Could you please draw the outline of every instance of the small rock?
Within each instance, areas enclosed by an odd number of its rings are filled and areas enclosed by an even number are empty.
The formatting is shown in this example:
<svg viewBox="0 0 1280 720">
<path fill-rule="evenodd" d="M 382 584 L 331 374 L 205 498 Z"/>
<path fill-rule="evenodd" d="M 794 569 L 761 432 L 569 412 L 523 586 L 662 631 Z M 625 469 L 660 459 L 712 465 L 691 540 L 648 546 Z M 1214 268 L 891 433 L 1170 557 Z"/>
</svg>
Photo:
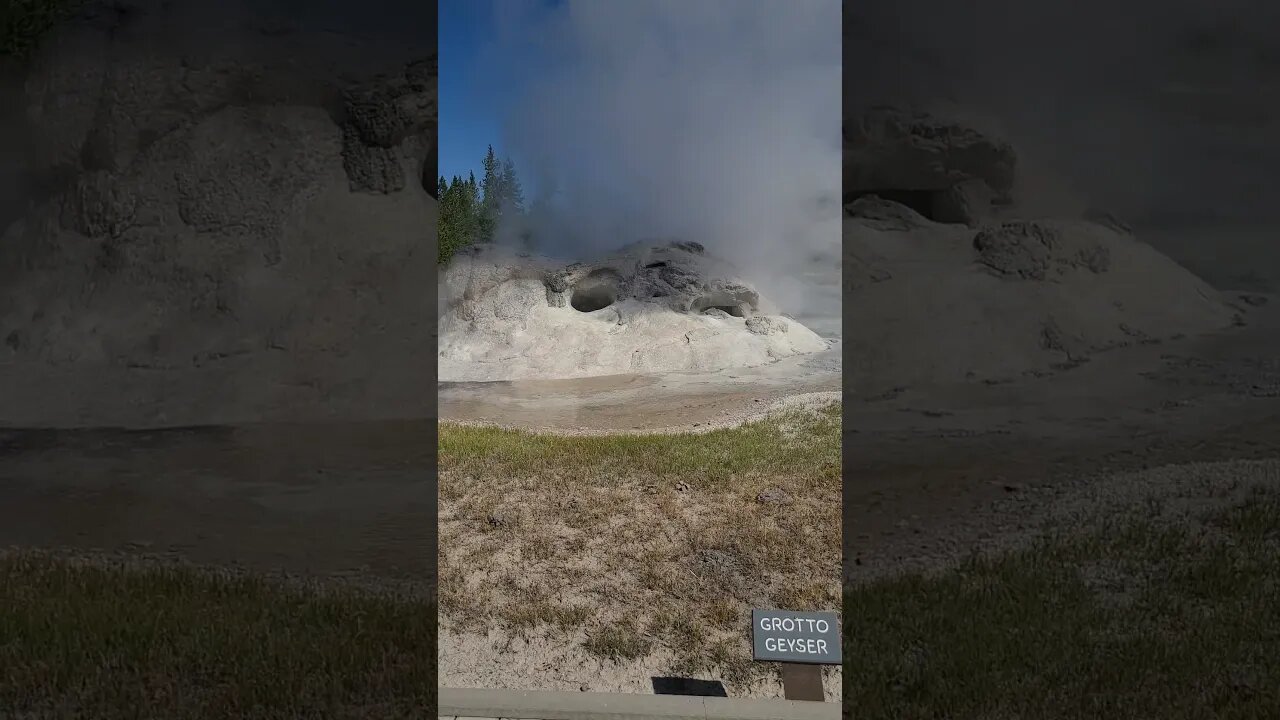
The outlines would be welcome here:
<svg viewBox="0 0 1280 720">
<path fill-rule="evenodd" d="M 935 194 L 933 205 L 933 219 L 938 222 L 963 224 L 976 228 L 990 213 L 993 199 L 993 192 L 983 179 L 977 178 L 967 178 Z"/>
<path fill-rule="evenodd" d="M 1032 222 L 1007 222 L 998 226 L 985 229 L 974 235 L 973 246 L 978 255 L 978 261 L 996 274 L 1007 277 L 1037 280 L 1045 280 L 1053 257 L 1053 251 L 1060 241 L 1056 230 L 1048 226 Z"/>
<path fill-rule="evenodd" d="M 757 501 L 764 504 L 773 504 L 782 505 L 789 504 L 792 500 L 789 494 L 779 488 L 771 488 L 761 492 L 757 496 Z"/>
<path fill-rule="evenodd" d="M 748 319 L 745 324 L 746 329 L 751 332 L 760 335 L 771 335 L 788 332 L 789 327 L 784 319 L 779 317 L 765 316 L 756 316 Z"/>
</svg>

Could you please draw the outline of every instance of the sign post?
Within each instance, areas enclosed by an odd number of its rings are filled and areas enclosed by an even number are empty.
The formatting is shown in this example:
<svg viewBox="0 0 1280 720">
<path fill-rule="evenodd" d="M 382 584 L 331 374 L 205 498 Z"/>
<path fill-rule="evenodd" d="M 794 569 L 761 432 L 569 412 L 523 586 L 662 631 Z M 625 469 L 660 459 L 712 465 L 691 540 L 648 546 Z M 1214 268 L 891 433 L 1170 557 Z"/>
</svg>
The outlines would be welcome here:
<svg viewBox="0 0 1280 720">
<path fill-rule="evenodd" d="M 821 677 L 821 665 L 841 665 L 842 657 L 838 619 L 835 612 L 807 612 L 752 609 L 753 658 L 757 661 L 782 663 L 782 675 L 785 699 L 792 700 L 825 701 Z"/>
</svg>

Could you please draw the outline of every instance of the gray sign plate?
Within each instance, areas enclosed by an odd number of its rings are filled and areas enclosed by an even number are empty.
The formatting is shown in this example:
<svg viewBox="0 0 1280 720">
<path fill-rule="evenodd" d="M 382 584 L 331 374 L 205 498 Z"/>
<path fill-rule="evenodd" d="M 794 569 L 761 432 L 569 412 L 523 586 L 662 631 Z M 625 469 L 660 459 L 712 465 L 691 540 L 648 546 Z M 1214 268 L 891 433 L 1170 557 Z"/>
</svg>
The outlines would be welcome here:
<svg viewBox="0 0 1280 720">
<path fill-rule="evenodd" d="M 842 661 L 838 616 L 833 612 L 807 612 L 752 609 L 752 624 L 753 652 L 756 661 L 839 665 Z"/>
</svg>

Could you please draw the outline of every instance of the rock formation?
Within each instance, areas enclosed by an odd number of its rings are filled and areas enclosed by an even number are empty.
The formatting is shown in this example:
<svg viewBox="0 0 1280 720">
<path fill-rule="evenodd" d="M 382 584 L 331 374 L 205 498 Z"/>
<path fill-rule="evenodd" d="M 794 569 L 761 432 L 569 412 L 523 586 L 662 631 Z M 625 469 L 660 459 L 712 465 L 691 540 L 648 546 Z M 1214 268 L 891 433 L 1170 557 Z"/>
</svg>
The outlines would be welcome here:
<svg viewBox="0 0 1280 720">
<path fill-rule="evenodd" d="M 924 114 L 910 113 L 887 107 L 875 107 L 845 123 L 843 190 L 846 204 L 866 195 L 875 195 L 909 206 L 929 218 L 945 222 L 975 223 L 988 214 L 993 204 L 1006 204 L 1012 201 L 1016 160 L 1012 146 L 965 126 Z"/>
<path fill-rule="evenodd" d="M 425 18 L 420 41 L 393 42 L 374 33 L 336 32 L 325 21 L 271 19 L 272 3 L 241 7 L 190 0 L 183 2 L 93 2 L 43 44 L 4 103 L 24 109 L 19 131 L 28 204 L 0 236 L 0 392 L 6 399 L 0 421 L 9 424 L 152 424 L 310 418 L 316 415 L 401 416 L 429 413 L 433 383 L 419 362 L 435 345 L 430 279 L 435 269 L 435 202 L 430 196 L 436 120 L 435 17 Z"/>
<path fill-rule="evenodd" d="M 845 156 L 844 288 L 849 316 L 846 326 L 846 381 L 859 391 L 872 392 L 919 383 L 979 381 L 998 382 L 1076 367 L 1105 349 L 1218 330 L 1232 323 L 1232 312 L 1211 287 L 1136 238 L 1125 224 L 1103 213 L 1081 218 L 1026 217 L 1014 196 L 1016 159 L 1011 146 L 953 122 L 880 108 L 852 122 L 847 130 Z"/>
<path fill-rule="evenodd" d="M 637 372 L 703 371 L 763 364 L 789 356 L 826 350 L 827 342 L 795 320 L 782 315 L 723 260 L 709 256 L 699 243 L 680 242 L 633 244 L 597 261 L 563 264 L 494 247 L 469 250 L 454 260 L 443 279 L 448 299 L 440 324 L 440 375 L 442 380 L 493 380 L 582 377 Z"/>
</svg>

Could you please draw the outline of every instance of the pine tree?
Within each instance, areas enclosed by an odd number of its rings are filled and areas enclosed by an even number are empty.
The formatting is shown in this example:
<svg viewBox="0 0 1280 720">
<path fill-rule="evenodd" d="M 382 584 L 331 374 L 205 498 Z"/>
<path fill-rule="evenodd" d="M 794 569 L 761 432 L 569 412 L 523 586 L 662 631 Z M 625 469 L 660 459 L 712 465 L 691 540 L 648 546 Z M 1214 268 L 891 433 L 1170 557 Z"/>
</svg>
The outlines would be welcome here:
<svg viewBox="0 0 1280 720">
<path fill-rule="evenodd" d="M 482 199 L 479 187 L 473 171 L 469 173 L 468 181 L 466 181 L 465 186 L 469 194 L 470 199 L 477 212 L 480 208 Z"/>
<path fill-rule="evenodd" d="M 491 144 L 482 162 L 483 176 L 480 186 L 483 192 L 483 200 L 487 206 L 495 204 L 498 198 L 498 187 L 500 183 L 500 164 Z"/>
<path fill-rule="evenodd" d="M 491 144 L 482 162 L 483 176 L 480 185 L 482 191 L 481 206 L 479 214 L 479 239 L 486 242 L 492 240 L 499 213 L 501 193 L 501 167 Z"/>
<path fill-rule="evenodd" d="M 460 249 L 476 241 L 477 235 L 478 204 L 476 200 L 474 177 L 469 181 L 464 181 L 457 175 L 446 186 L 441 178 L 441 185 L 445 187 L 441 200 L 439 226 L 439 239 L 438 262 L 444 264 Z"/>
<path fill-rule="evenodd" d="M 500 208 L 504 211 L 509 210 L 516 213 L 523 213 L 525 209 L 525 202 L 522 187 L 516 175 L 513 162 L 509 158 L 504 161 L 500 177 L 501 181 L 502 194 Z"/>
<path fill-rule="evenodd" d="M 513 163 L 509 158 L 499 162 L 493 147 L 489 146 L 482 162 L 483 173 L 478 182 L 474 172 L 470 172 L 465 180 L 457 175 L 447 182 L 443 176 L 439 177 L 440 201 L 439 240 L 439 263 L 445 263 L 461 248 L 473 243 L 492 241 L 499 221 L 506 212 L 517 217 L 526 214 L 525 197 Z"/>
</svg>

